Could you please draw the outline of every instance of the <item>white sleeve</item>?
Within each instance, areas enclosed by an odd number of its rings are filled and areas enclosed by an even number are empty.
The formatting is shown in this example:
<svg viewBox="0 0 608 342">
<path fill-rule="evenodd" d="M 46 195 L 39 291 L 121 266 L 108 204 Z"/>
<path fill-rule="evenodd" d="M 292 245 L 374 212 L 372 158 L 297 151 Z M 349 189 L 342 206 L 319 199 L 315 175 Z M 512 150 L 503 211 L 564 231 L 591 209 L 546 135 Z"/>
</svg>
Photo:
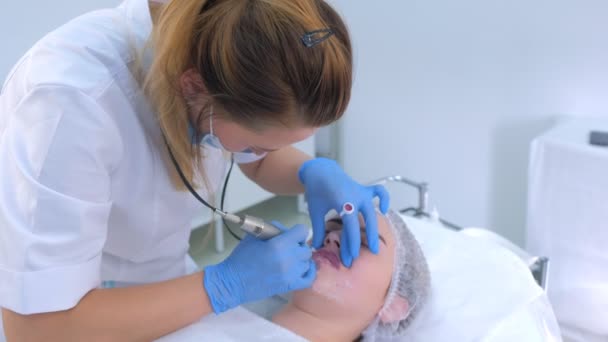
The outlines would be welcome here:
<svg viewBox="0 0 608 342">
<path fill-rule="evenodd" d="M 0 306 L 22 314 L 59 311 L 74 307 L 84 295 L 99 284 L 101 256 L 106 237 L 108 218 L 111 206 L 110 188 L 112 171 L 121 158 L 122 142 L 116 126 L 95 100 L 76 89 L 59 86 L 41 86 L 29 92 L 15 108 L 0 108 L 7 119 L 6 126 L 0 128 Z"/>
</svg>

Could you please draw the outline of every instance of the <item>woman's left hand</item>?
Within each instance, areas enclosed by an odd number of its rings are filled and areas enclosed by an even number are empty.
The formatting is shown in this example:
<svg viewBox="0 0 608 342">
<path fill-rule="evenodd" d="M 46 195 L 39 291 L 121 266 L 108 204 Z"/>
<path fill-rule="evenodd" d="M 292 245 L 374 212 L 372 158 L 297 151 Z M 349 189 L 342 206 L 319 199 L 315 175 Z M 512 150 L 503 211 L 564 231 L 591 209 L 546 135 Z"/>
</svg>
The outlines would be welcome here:
<svg viewBox="0 0 608 342">
<path fill-rule="evenodd" d="M 300 168 L 298 175 L 305 188 L 305 193 L 313 228 L 313 247 L 321 248 L 325 235 L 325 216 L 332 208 L 342 215 L 343 226 L 340 251 L 342 263 L 347 267 L 351 266 L 353 260 L 358 257 L 361 243 L 360 228 L 358 213 L 362 214 L 365 221 L 367 243 L 371 251 L 376 254 L 379 247 L 377 221 L 373 201 L 376 196 L 380 198 L 380 210 L 385 214 L 389 207 L 389 194 L 382 185 L 365 186 L 356 182 L 345 173 L 335 161 L 324 158 L 317 158 L 305 162 Z M 352 213 L 343 212 L 345 204 L 352 204 Z"/>
</svg>

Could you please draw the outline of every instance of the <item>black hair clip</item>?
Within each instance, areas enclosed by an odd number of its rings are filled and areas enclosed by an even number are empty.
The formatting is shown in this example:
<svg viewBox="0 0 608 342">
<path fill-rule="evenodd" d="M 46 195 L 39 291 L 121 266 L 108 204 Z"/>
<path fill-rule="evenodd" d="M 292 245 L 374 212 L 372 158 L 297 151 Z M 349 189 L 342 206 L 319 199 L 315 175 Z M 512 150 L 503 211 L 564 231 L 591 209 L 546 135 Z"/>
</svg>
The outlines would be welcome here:
<svg viewBox="0 0 608 342">
<path fill-rule="evenodd" d="M 302 41 L 306 47 L 310 48 L 326 40 L 335 33 L 330 29 L 320 29 L 305 33 L 302 37 Z"/>
</svg>

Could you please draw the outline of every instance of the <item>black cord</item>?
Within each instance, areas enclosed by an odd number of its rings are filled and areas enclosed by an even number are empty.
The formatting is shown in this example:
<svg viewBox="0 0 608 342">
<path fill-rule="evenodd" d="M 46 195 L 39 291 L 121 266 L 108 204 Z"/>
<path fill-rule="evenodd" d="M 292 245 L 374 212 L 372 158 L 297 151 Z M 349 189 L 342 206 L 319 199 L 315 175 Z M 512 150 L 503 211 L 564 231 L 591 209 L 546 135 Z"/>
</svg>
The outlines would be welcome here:
<svg viewBox="0 0 608 342">
<path fill-rule="evenodd" d="M 227 174 L 225 179 L 221 196 L 220 209 L 222 211 L 224 211 L 224 204 L 226 191 L 228 183 L 234 164 L 234 158 L 235 157 L 231 156 L 231 163 Z M 240 241 L 242 238 L 232 231 L 226 220 L 222 217 L 222 221 L 224 225 L 227 229 L 230 234 L 236 239 Z"/>
<path fill-rule="evenodd" d="M 187 188 L 192 195 L 203 204 L 213 211 L 213 214 L 215 214 L 216 208 L 212 206 L 199 195 L 193 188 L 186 178 L 178 164 L 174 155 L 163 133 L 162 135 L 171 159 L 183 183 Z M 220 209 L 223 213 L 224 209 L 224 203 L 227 185 L 233 168 L 234 162 L 234 158 L 232 154 L 230 167 L 224 183 L 221 198 Z M 236 239 L 240 241 L 242 238 L 236 235 L 229 226 L 222 216 L 222 221 L 224 225 L 228 230 L 231 235 Z"/>
<path fill-rule="evenodd" d="M 163 137 L 172 161 L 183 183 L 194 197 L 210 209 L 215 213 L 216 208 L 212 206 L 199 195 L 193 188 L 186 178 L 178 164 L 174 155 L 163 133 Z"/>
</svg>

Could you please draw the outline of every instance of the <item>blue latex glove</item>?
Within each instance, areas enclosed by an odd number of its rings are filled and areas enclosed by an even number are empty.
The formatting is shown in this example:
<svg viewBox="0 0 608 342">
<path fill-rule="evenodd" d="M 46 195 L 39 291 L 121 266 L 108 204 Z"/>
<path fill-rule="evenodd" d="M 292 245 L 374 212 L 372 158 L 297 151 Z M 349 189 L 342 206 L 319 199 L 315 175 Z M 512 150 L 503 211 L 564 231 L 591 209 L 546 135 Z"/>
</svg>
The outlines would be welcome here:
<svg viewBox="0 0 608 342">
<path fill-rule="evenodd" d="M 207 266 L 204 270 L 204 277 L 203 282 L 214 312 L 218 314 L 244 303 L 263 299 L 271 296 L 309 287 L 311 286 L 316 276 L 316 266 L 312 259 L 312 250 L 305 243 L 309 229 L 302 225 L 297 225 L 290 229 L 287 229 L 281 234 L 266 241 L 259 240 L 249 234 L 239 243 L 229 257 L 217 265 Z M 272 222 L 279 227 L 285 228 L 279 224 Z"/>
<path fill-rule="evenodd" d="M 305 193 L 313 228 L 313 244 L 314 248 L 321 248 L 325 235 L 325 215 L 333 208 L 339 213 L 346 202 L 352 203 L 355 208 L 355 213 L 342 216 L 343 226 L 341 239 L 342 243 L 340 250 L 342 263 L 347 267 L 351 266 L 353 259 L 358 257 L 361 243 L 360 226 L 358 215 L 359 211 L 363 216 L 365 221 L 366 233 L 369 248 L 373 253 L 378 254 L 379 245 L 377 220 L 372 198 L 377 196 L 380 200 L 380 209 L 385 215 L 389 207 L 389 194 L 382 185 L 364 186 L 356 182 L 345 173 L 335 161 L 324 158 L 317 158 L 305 162 L 299 170 L 298 175 L 305 188 Z"/>
</svg>

